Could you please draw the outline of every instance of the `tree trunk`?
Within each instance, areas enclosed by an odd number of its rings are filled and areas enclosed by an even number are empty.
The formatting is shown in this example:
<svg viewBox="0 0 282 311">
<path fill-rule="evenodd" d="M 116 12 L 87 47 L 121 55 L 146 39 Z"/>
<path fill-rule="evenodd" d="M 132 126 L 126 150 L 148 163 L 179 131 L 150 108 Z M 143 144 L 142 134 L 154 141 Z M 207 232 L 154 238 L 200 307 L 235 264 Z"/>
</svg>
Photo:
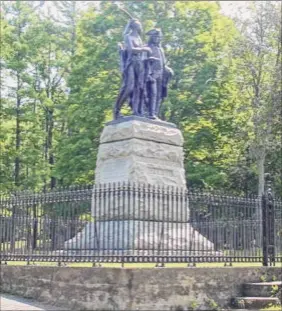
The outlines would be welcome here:
<svg viewBox="0 0 282 311">
<path fill-rule="evenodd" d="M 15 167 L 15 185 L 18 186 L 20 185 L 20 161 L 19 152 L 21 140 L 20 133 L 21 135 L 20 128 L 20 110 L 21 100 L 18 94 L 18 93 L 20 89 L 20 78 L 18 73 L 17 76 L 17 91 L 16 110 L 16 143 L 15 147 L 16 147 Z"/>
<path fill-rule="evenodd" d="M 265 162 L 265 154 L 264 150 L 257 159 L 258 179 L 259 179 L 258 184 L 258 195 L 259 197 L 263 195 L 264 191 L 265 181 L 264 177 L 265 173 L 265 166 L 264 168 Z M 259 201 L 257 214 L 256 216 L 258 221 L 257 232 L 257 240 L 258 246 L 262 247 L 262 235 L 263 225 L 262 220 L 263 222 L 262 215 L 262 208 L 263 208 L 262 204 L 262 200 L 260 199 Z"/>
<path fill-rule="evenodd" d="M 45 167 L 48 159 L 48 138 L 47 140 L 48 135 L 47 134 L 49 130 L 48 127 L 49 129 L 48 114 L 46 110 L 45 119 L 45 125 L 44 123 L 45 130 L 44 128 L 45 132 L 44 151 L 44 156 L 43 154 L 44 162 Z M 43 178 L 43 183 L 44 185 L 43 188 L 45 192 L 47 189 L 47 183 L 46 176 L 45 174 Z"/>
<path fill-rule="evenodd" d="M 265 181 L 264 177 L 265 173 L 265 155 L 263 154 L 257 159 L 258 177 L 258 195 L 261 196 L 264 192 Z"/>
<path fill-rule="evenodd" d="M 52 171 L 54 163 L 54 154 L 52 149 L 53 141 L 53 131 L 54 125 L 53 114 L 53 110 L 48 110 L 48 119 L 49 123 L 48 134 L 47 142 L 48 141 L 49 159 L 48 161 L 50 166 L 51 174 L 50 185 L 51 189 L 55 187 L 56 185 L 56 180 L 54 176 L 52 176 Z"/>
</svg>

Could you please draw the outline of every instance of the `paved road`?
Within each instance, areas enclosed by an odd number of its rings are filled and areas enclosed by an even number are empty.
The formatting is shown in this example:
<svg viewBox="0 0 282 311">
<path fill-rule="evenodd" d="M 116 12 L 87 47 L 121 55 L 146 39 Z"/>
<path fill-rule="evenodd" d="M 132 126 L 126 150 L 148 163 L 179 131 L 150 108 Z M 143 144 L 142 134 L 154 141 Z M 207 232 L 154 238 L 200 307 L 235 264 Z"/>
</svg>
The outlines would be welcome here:
<svg viewBox="0 0 282 311">
<path fill-rule="evenodd" d="M 50 306 L 40 303 L 34 301 L 29 299 L 20 298 L 15 296 L 0 293 L 0 310 L 3 311 L 40 311 L 38 310 L 47 311 L 51 310 L 55 311 L 59 310 L 63 310 L 67 311 L 67 310 L 52 306 Z"/>
<path fill-rule="evenodd" d="M 32 300 L 21 298 L 14 296 L 0 293 L 0 311 L 68 311 L 68 310 L 52 306 L 48 306 L 44 304 L 39 303 Z M 237 309 L 233 311 L 245 311 L 245 309 Z M 247 310 L 250 311 L 258 311 L 256 310 Z M 221 310 L 224 311 L 229 311 L 227 310 Z"/>
</svg>

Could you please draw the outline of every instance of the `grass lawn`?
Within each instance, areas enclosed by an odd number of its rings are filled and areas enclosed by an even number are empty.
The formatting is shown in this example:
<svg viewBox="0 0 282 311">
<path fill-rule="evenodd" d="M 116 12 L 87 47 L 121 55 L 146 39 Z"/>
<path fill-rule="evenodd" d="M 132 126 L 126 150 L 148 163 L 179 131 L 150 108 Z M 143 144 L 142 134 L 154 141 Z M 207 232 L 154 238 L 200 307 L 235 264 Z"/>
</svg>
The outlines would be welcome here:
<svg viewBox="0 0 282 311">
<path fill-rule="evenodd" d="M 15 249 L 15 250 L 19 251 L 22 250 L 22 252 L 26 251 L 27 245 L 27 241 L 25 240 L 16 240 L 14 245 Z M 4 243 L 0 243 L 0 249 L 3 250 L 9 251 L 11 247 L 11 242 L 2 242 Z M 45 245 L 49 245 L 50 242 L 51 244 L 51 240 L 49 239 L 42 240 L 38 239 L 37 242 L 37 246 Z M 32 243 L 31 239 L 30 241 L 30 245 Z"/>
<path fill-rule="evenodd" d="M 156 264 L 154 263 L 125 263 L 123 268 L 155 268 Z M 224 263 L 197 263 L 195 268 L 199 267 L 204 268 L 215 268 L 224 267 Z M 260 267 L 263 265 L 260 263 L 234 263 L 233 262 L 232 267 Z M 92 267 L 92 263 L 74 263 L 68 262 L 67 261 L 66 266 L 71 267 Z M 183 268 L 187 267 L 187 263 L 166 263 L 165 266 L 167 268 Z M 101 267 L 108 268 L 120 268 L 122 267 L 121 263 L 101 263 Z M 58 266 L 58 262 L 35 262 L 35 265 L 42 266 Z M 27 261 L 9 261 L 8 260 L 7 265 L 14 265 L 18 266 L 23 265 L 27 265 Z M 33 262 L 31 262 L 31 265 L 33 265 Z"/>
</svg>

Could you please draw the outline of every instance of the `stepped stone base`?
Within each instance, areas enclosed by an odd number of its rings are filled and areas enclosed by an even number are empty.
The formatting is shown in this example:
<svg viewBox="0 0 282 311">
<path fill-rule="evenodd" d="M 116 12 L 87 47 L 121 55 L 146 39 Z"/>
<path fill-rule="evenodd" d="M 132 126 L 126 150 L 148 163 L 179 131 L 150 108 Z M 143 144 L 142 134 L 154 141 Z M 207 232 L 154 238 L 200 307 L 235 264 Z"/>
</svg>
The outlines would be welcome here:
<svg viewBox="0 0 282 311">
<path fill-rule="evenodd" d="M 97 250 L 101 249 L 112 250 L 156 250 L 160 249 L 164 251 L 173 251 L 186 250 L 197 251 L 201 250 L 208 251 L 214 251 L 214 244 L 208 240 L 197 231 L 188 223 L 166 223 L 150 221 L 143 221 L 129 220 L 127 221 L 110 221 L 91 223 L 88 224 L 81 233 L 77 234 L 74 238 L 66 242 L 65 241 L 64 249 L 88 249 Z"/>
<path fill-rule="evenodd" d="M 176 251 L 170 250 L 106 250 L 75 250 L 64 250 L 54 251 L 53 255 L 62 257 L 62 262 L 64 256 L 71 256 L 80 258 L 83 257 L 91 257 L 91 261 L 96 262 L 124 262 L 129 263 L 140 262 L 156 263 L 160 262 L 169 263 L 181 263 L 179 262 L 188 263 L 204 263 L 208 262 L 210 263 L 219 261 L 224 262 L 224 254 L 220 251 L 208 251 L 200 250 L 196 251 L 192 250 L 180 250 Z"/>
<path fill-rule="evenodd" d="M 192 228 L 188 222 L 189 218 L 189 208 L 186 193 L 186 187 L 183 151 L 183 137 L 181 131 L 173 124 L 161 121 L 149 120 L 141 117 L 131 116 L 110 122 L 106 125 L 101 136 L 95 172 L 95 184 L 100 188 L 99 184 L 115 183 L 115 187 L 124 183 L 135 183 L 139 185 L 150 185 L 160 187 L 167 190 L 169 195 L 150 194 L 149 187 L 140 195 L 131 191 L 119 196 L 117 191 L 106 191 L 104 196 L 95 195 L 96 185 L 93 190 L 92 209 L 91 213 L 96 222 L 88 224 L 81 233 L 64 244 L 64 248 L 68 250 L 92 250 L 96 251 L 105 250 L 117 253 L 125 251 L 136 255 L 136 251 L 149 252 L 160 251 L 165 255 L 180 253 L 184 251 L 200 255 L 199 251 L 204 252 L 209 251 L 214 254 L 214 245 L 198 232 Z M 174 197 L 170 194 L 178 192 Z"/>
</svg>

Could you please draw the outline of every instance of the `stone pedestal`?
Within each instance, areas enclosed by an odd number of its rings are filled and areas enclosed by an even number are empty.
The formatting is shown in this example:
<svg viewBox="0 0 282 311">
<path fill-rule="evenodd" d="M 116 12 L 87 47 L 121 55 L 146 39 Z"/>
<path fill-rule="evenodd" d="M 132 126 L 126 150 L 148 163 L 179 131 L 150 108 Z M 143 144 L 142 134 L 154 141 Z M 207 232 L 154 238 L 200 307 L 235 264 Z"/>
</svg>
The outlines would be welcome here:
<svg viewBox="0 0 282 311">
<path fill-rule="evenodd" d="M 212 243 L 200 234 L 188 223 L 161 222 L 129 220 L 117 221 L 113 220 L 104 222 L 98 221 L 95 223 L 89 223 L 82 232 L 77 235 L 74 239 L 67 242 L 65 246 L 69 249 L 83 249 L 106 250 L 116 251 L 127 250 L 139 251 L 140 250 L 146 250 L 150 253 L 156 252 L 185 251 L 195 251 L 199 250 L 212 251 L 214 247 Z"/>
<path fill-rule="evenodd" d="M 95 183 L 132 182 L 166 186 L 186 187 L 185 177 L 185 173 L 183 165 L 183 138 L 181 133 L 172 123 L 153 121 L 138 117 L 129 117 L 116 121 L 112 121 L 106 125 L 101 136 L 99 149 L 95 173 Z"/>
<path fill-rule="evenodd" d="M 95 183 L 92 201 L 92 215 L 97 222 L 87 224 L 84 230 L 71 240 L 65 242 L 65 248 L 76 250 L 92 250 L 94 254 L 106 249 L 108 254 L 134 254 L 145 251 L 150 255 L 162 254 L 167 255 L 181 255 L 184 251 L 187 256 L 193 252 L 199 256 L 199 252 L 213 251 L 213 244 L 189 225 L 189 209 L 186 191 L 185 173 L 183 161 L 183 138 L 181 133 L 174 124 L 137 117 L 127 117 L 108 123 L 105 127 L 101 136 L 95 173 Z M 107 184 L 123 185 L 129 183 L 139 185 L 149 185 L 162 188 L 162 196 L 157 196 L 150 194 L 140 196 L 131 191 L 125 191 L 118 201 L 115 197 L 117 191 L 109 191 L 107 195 L 102 198 L 103 202 L 101 204 L 101 195 L 97 195 L 97 186 Z"/>
</svg>

